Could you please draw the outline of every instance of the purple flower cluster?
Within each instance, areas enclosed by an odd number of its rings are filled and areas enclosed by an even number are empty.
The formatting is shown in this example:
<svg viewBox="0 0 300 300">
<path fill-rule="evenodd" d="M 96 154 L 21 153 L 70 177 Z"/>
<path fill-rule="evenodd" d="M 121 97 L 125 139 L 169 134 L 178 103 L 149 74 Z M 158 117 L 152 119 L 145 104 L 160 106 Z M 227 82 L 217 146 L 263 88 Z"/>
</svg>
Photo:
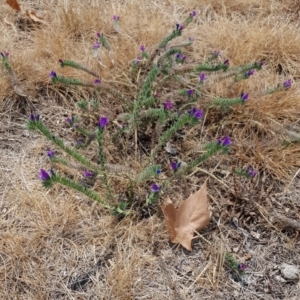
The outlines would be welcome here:
<svg viewBox="0 0 300 300">
<path fill-rule="evenodd" d="M 151 191 L 154 193 L 156 193 L 160 191 L 161 188 L 162 187 L 157 184 L 155 183 L 151 185 Z"/>
<path fill-rule="evenodd" d="M 196 107 L 192 109 L 188 112 L 191 116 L 192 116 L 197 119 L 201 119 L 203 115 L 203 110 L 201 109 L 197 109 Z"/>
<path fill-rule="evenodd" d="M 199 78 L 201 83 L 203 83 L 205 79 L 205 74 L 203 72 L 199 74 Z"/>
<path fill-rule="evenodd" d="M 43 181 L 46 181 L 50 179 L 51 178 L 49 174 L 43 169 L 40 169 L 39 179 Z"/>
<path fill-rule="evenodd" d="M 9 53 L 7 52 L 0 52 L 1 56 L 5 58 L 7 58 L 9 55 Z"/>
<path fill-rule="evenodd" d="M 247 78 L 253 75 L 255 71 L 256 70 L 252 69 L 250 70 L 246 72 L 245 72 L 244 76 L 246 77 L 244 78 Z"/>
<path fill-rule="evenodd" d="M 229 59 L 227 59 L 222 63 L 227 67 L 231 66 L 230 65 Z"/>
<path fill-rule="evenodd" d="M 95 173 L 90 171 L 84 171 L 83 173 L 84 177 L 89 178 L 96 176 L 95 175 Z"/>
<path fill-rule="evenodd" d="M 69 126 L 72 126 L 74 124 L 75 120 L 76 119 L 72 116 L 71 118 L 69 117 L 66 118 L 66 124 L 67 122 Z"/>
<path fill-rule="evenodd" d="M 105 127 L 108 123 L 108 118 L 104 117 L 106 116 L 101 116 L 99 120 L 98 124 L 97 124 L 100 129 L 104 129 Z"/>
<path fill-rule="evenodd" d="M 167 110 L 171 110 L 173 108 L 173 104 L 172 104 L 171 100 L 167 100 L 164 104 L 164 109 Z"/>
<path fill-rule="evenodd" d="M 40 120 L 40 115 L 36 115 L 30 114 L 29 119 L 31 122 L 38 121 Z"/>
<path fill-rule="evenodd" d="M 257 171 L 253 169 L 254 168 L 250 165 L 249 165 L 246 170 L 246 171 L 249 177 L 250 175 L 251 178 L 255 177 L 255 176 L 257 173 Z"/>
<path fill-rule="evenodd" d="M 227 134 L 225 137 L 219 138 L 217 143 L 219 144 L 217 145 L 225 146 L 223 147 L 229 146 L 233 143 L 232 142 L 229 136 Z"/>
<path fill-rule="evenodd" d="M 239 264 L 238 265 L 238 269 L 239 271 L 243 271 L 247 268 L 247 264 L 243 263 Z"/>
<path fill-rule="evenodd" d="M 192 11 L 190 14 L 191 17 L 195 17 L 196 15 L 196 11 Z"/>
<path fill-rule="evenodd" d="M 171 162 L 171 167 L 174 172 L 181 166 L 181 162 L 176 161 L 172 161 L 174 162 Z"/>
<path fill-rule="evenodd" d="M 242 92 L 240 97 L 242 101 L 244 101 L 248 100 L 249 96 L 249 94 L 247 93 L 245 94 Z"/>
<path fill-rule="evenodd" d="M 52 150 L 48 150 L 47 152 L 47 156 L 50 158 L 53 158 L 54 156 L 54 152 Z"/>
<path fill-rule="evenodd" d="M 51 78 L 52 79 L 56 78 L 57 76 L 56 72 L 52 70 L 50 74 L 49 75 Z"/>
<path fill-rule="evenodd" d="M 286 80 L 283 84 L 284 88 L 289 89 L 290 88 L 292 84 L 292 80 L 290 79 Z"/>
<path fill-rule="evenodd" d="M 185 27 L 177 23 L 176 26 L 176 31 L 182 31 L 184 28 Z"/>
<path fill-rule="evenodd" d="M 194 92 L 194 90 L 193 89 L 189 89 L 188 91 L 187 89 L 187 94 L 189 97 L 193 96 Z"/>
<path fill-rule="evenodd" d="M 99 49 L 101 45 L 99 44 L 101 43 L 97 42 L 93 45 L 93 49 L 95 50 Z"/>
<path fill-rule="evenodd" d="M 120 18 L 118 17 L 120 16 L 113 15 L 113 21 L 118 22 Z"/>
<path fill-rule="evenodd" d="M 177 62 L 183 63 L 186 59 L 186 56 L 180 53 L 177 53 L 175 56 L 176 63 Z"/>
</svg>

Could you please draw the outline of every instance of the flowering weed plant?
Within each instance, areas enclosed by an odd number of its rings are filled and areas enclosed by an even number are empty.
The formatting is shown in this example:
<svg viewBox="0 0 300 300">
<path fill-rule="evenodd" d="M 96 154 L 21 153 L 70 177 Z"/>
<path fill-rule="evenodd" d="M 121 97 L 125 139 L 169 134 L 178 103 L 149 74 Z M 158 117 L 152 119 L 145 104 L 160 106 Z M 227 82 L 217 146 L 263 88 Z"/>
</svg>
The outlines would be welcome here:
<svg viewBox="0 0 300 300">
<path fill-rule="evenodd" d="M 263 63 L 259 62 L 232 68 L 228 59 L 222 59 L 219 51 L 212 53 L 204 63 L 186 64 L 187 57 L 182 51 L 194 42 L 191 38 L 179 45 L 173 47 L 171 42 L 182 35 L 183 31 L 193 20 L 196 15 L 194 10 L 181 24 L 176 24 L 173 30 L 155 48 L 151 53 L 145 45 L 139 47 L 141 55 L 133 61 L 130 72 L 133 81 L 140 81 L 136 95 L 133 101 L 124 97 L 120 91 L 103 83 L 99 75 L 80 64 L 71 60 L 59 60 L 60 67 L 71 67 L 86 73 L 94 78 L 90 83 L 78 79 L 61 76 L 56 70 L 51 71 L 50 78 L 53 84 L 84 86 L 95 89 L 96 94 L 106 93 L 118 98 L 124 105 L 124 112 L 119 114 L 115 119 L 109 120 L 108 116 L 101 114 L 101 103 L 100 99 L 90 101 L 84 100 L 77 103 L 81 113 L 78 117 L 71 116 L 67 118 L 66 123 L 81 135 L 81 139 L 77 140 L 73 147 L 66 145 L 63 140 L 54 135 L 41 120 L 39 116 L 32 114 L 27 121 L 27 129 L 38 131 L 70 157 L 70 161 L 64 158 L 57 157 L 52 149 L 48 150 L 47 155 L 53 164 L 61 164 L 78 169 L 85 178 L 94 182 L 100 180 L 105 187 L 105 193 L 100 194 L 92 188 L 65 176 L 59 175 L 54 166 L 48 171 L 41 168 L 39 177 L 45 187 L 50 187 L 56 183 L 75 189 L 101 204 L 115 214 L 124 216 L 128 214 L 139 197 L 139 193 L 143 190 L 142 195 L 145 200 L 143 206 L 152 206 L 158 203 L 161 196 L 173 182 L 189 174 L 195 168 L 218 153 L 224 154 L 229 153 L 232 141 L 228 135 L 219 137 L 201 146 L 203 153 L 184 162 L 177 157 L 163 155 L 165 147 L 172 141 L 176 140 L 179 133 L 192 127 L 205 126 L 204 119 L 208 106 L 201 103 L 202 89 L 210 75 L 221 74 L 223 78 L 233 77 L 234 83 L 249 78 L 262 68 Z M 142 163 L 143 169 L 138 171 L 123 165 L 115 165 L 107 161 L 106 135 L 111 135 L 116 147 L 123 148 L 121 140 L 129 142 L 134 145 L 133 149 L 134 157 L 138 162 L 140 151 L 146 152 Z M 250 99 L 248 93 L 243 93 L 233 98 L 220 98 L 212 99 L 211 105 L 219 109 L 228 111 L 233 105 L 242 105 Z M 127 179 L 126 196 L 118 198 L 111 180 L 111 173 L 122 174 Z M 97 33 L 97 42 L 91 46 L 91 51 L 107 51 L 111 54 L 112 48 L 104 33 Z M 171 98 L 165 99 L 156 92 L 162 90 L 165 84 L 175 82 L 174 89 L 175 101 Z M 98 121 L 88 128 L 84 126 L 87 113 L 94 113 L 99 110 Z M 93 141 L 97 145 L 97 159 L 88 158 L 83 150 L 91 146 Z M 113 16 L 113 24 L 116 31 L 120 32 L 122 23 L 118 16 Z M 11 73 L 11 68 L 8 61 L 8 53 L 1 53 L 4 67 Z M 140 142 L 147 131 L 151 132 L 150 142 L 144 145 Z M 248 169 L 240 172 L 244 176 L 252 178 L 255 174 L 253 169 Z M 284 86 L 288 88 L 288 81 Z"/>
</svg>

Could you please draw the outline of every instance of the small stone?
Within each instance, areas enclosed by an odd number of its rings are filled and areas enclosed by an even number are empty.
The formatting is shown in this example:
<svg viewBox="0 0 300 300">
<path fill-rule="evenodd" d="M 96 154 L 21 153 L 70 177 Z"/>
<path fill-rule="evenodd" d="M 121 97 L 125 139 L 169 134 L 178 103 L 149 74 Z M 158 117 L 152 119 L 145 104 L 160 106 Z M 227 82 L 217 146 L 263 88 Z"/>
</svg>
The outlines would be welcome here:
<svg viewBox="0 0 300 300">
<path fill-rule="evenodd" d="M 169 142 L 167 142 L 165 149 L 167 152 L 168 153 L 174 155 L 177 153 L 176 148 Z"/>
<path fill-rule="evenodd" d="M 285 283 L 286 281 L 282 276 L 278 275 L 275 276 L 275 277 L 277 281 L 282 282 L 280 283 Z"/>
<path fill-rule="evenodd" d="M 250 275 L 246 274 L 247 275 L 242 276 L 242 281 L 244 285 L 249 286 L 252 284 L 253 280 Z"/>
<path fill-rule="evenodd" d="M 258 240 L 260 239 L 260 234 L 257 232 L 251 231 L 250 233 L 252 236 L 253 237 Z"/>
<path fill-rule="evenodd" d="M 283 263 L 281 266 L 281 273 L 282 277 L 286 279 L 287 280 L 297 280 L 299 277 L 299 270 L 296 266 Z"/>
<path fill-rule="evenodd" d="M 232 249 L 234 253 L 237 253 L 239 251 L 239 247 L 235 247 Z"/>
</svg>

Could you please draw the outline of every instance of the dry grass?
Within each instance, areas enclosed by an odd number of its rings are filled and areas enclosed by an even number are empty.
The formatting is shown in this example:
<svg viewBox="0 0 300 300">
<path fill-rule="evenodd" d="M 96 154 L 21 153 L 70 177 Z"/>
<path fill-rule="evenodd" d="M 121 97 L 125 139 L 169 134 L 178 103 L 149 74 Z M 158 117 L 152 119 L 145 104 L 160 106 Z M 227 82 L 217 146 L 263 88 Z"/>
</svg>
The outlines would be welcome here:
<svg viewBox="0 0 300 300">
<path fill-rule="evenodd" d="M 9 51 L 11 64 L 18 78 L 22 96 L 17 94 L 4 68 L 0 66 L 0 236 L 0 280 L 1 299 L 239 299 L 300 299 L 299 282 L 280 282 L 278 266 L 283 262 L 299 265 L 300 256 L 298 230 L 273 222 L 275 213 L 280 213 L 294 220 L 300 220 L 299 181 L 296 175 L 300 167 L 300 150 L 297 142 L 285 148 L 281 141 L 298 136 L 300 103 L 299 83 L 300 69 L 299 58 L 300 48 L 299 17 L 300 5 L 293 1 L 265 0 L 184 1 L 165 0 L 152 2 L 140 0 L 118 1 L 21 1 L 22 7 L 36 10 L 47 22 L 43 25 L 32 24 L 4 3 L 0 3 L 0 51 Z M 139 55 L 139 45 L 144 44 L 150 51 L 179 22 L 194 8 L 198 11 L 197 20 L 184 30 L 182 40 L 192 36 L 196 40 L 187 51 L 188 63 L 204 60 L 211 51 L 220 49 L 224 58 L 229 58 L 232 65 L 236 65 L 265 60 L 265 67 L 248 80 L 233 84 L 231 80 L 216 81 L 211 77 L 204 87 L 204 97 L 199 100 L 199 107 L 210 102 L 215 97 L 233 97 L 244 91 L 250 93 L 250 99 L 245 106 L 236 107 L 228 114 L 221 114 L 213 109 L 206 109 L 205 132 L 200 135 L 202 125 L 185 133 L 188 139 L 180 144 L 182 160 L 195 156 L 202 142 L 227 134 L 235 141 L 229 156 L 215 157 L 181 182 L 177 182 L 168 190 L 175 201 L 183 200 L 209 177 L 209 191 L 213 214 L 211 224 L 193 241 L 193 252 L 189 253 L 180 247 L 170 245 L 161 212 L 157 209 L 145 219 L 138 215 L 118 221 L 99 206 L 84 196 L 57 186 L 49 191 L 43 189 L 36 175 L 39 169 L 47 164 L 44 154 L 50 145 L 38 135 L 30 133 L 23 126 L 29 112 L 39 112 L 52 130 L 72 141 L 72 132 L 61 127 L 62 120 L 76 110 L 75 103 L 80 99 L 92 97 L 93 93 L 89 89 L 53 86 L 48 75 L 55 68 L 61 75 L 74 77 L 90 82 L 94 79 L 71 68 L 58 69 L 58 58 L 76 60 L 101 75 L 101 80 L 119 91 L 130 100 L 136 95 L 136 84 L 130 80 L 128 71 L 132 60 Z M 110 143 L 108 158 L 110 163 L 129 165 L 139 172 L 143 166 L 143 155 L 139 161 L 129 152 L 120 154 L 118 147 Z M 234 277 L 224 265 L 224 251 L 232 253 L 239 262 L 247 261 L 248 267 L 243 282 L 235 282 Z M 100 108 L 96 115 L 107 115 L 111 121 L 123 110 L 118 99 L 102 95 Z M 233 167 L 241 167 L 252 164 L 260 172 L 253 181 L 236 180 L 223 172 Z M 104 32 L 114 50 L 111 58 L 105 51 L 93 58 L 91 49 L 97 31 Z M 267 95 L 267 90 L 289 78 L 294 80 L 292 89 Z M 120 16 L 122 32 L 118 33 L 113 30 L 111 17 L 115 14 Z M 123 178 L 115 177 L 112 181 L 121 195 L 125 185 Z M 170 97 L 171 85 L 161 89 L 161 102 Z M 233 217 L 239 219 L 240 228 L 233 225 Z M 97 186 L 99 193 L 104 188 Z"/>
</svg>

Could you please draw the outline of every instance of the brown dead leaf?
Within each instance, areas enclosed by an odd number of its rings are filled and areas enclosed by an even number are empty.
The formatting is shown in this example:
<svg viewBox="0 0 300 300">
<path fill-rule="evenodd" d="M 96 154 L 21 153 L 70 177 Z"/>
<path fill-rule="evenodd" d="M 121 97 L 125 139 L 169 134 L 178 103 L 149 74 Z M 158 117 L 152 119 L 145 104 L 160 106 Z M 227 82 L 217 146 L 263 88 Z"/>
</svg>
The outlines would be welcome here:
<svg viewBox="0 0 300 300">
<path fill-rule="evenodd" d="M 9 6 L 18 11 L 22 10 L 21 9 L 19 3 L 15 0 L 6 0 L 6 2 Z"/>
<path fill-rule="evenodd" d="M 211 214 L 209 210 L 207 195 L 207 187 L 205 182 L 199 191 L 195 193 L 190 195 L 187 200 L 180 202 L 178 209 L 176 209 L 173 203 L 169 197 L 167 199 L 167 205 L 161 207 L 164 214 L 169 235 L 172 243 L 179 243 L 188 250 L 191 251 L 191 242 L 193 238 L 194 231 L 199 230 L 203 228 L 208 225 L 210 220 Z"/>
<path fill-rule="evenodd" d="M 35 22 L 44 23 L 44 24 L 46 23 L 43 18 L 38 16 L 36 13 L 37 12 L 31 11 L 26 10 L 26 16 L 30 18 L 31 20 Z"/>
</svg>

